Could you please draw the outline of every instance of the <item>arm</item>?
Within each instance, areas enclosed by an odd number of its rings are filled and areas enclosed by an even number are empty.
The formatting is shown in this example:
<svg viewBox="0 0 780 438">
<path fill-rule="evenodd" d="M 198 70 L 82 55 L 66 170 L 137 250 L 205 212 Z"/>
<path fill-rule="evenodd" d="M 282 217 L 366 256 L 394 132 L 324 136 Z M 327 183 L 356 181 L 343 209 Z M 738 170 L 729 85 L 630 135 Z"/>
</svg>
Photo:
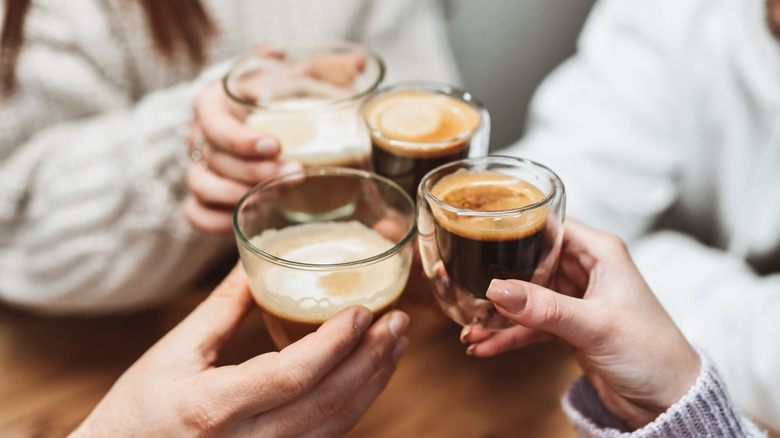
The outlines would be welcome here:
<svg viewBox="0 0 780 438">
<path fill-rule="evenodd" d="M 17 69 L 18 86 L 11 99 L 0 106 L 0 300 L 45 312 L 101 312 L 137 307 L 161 300 L 181 289 L 233 244 L 229 237 L 214 237 L 193 232 L 182 217 L 181 204 L 185 192 L 184 175 L 187 159 L 182 132 L 189 122 L 191 101 L 209 72 L 200 79 L 151 92 L 136 102 L 139 84 L 129 77 L 130 61 L 123 57 L 122 43 L 110 33 L 100 33 L 101 25 L 110 26 L 108 18 L 95 16 L 95 22 L 70 16 L 85 11 L 78 8 L 59 8 L 53 3 L 34 7 L 27 23 L 28 36 Z M 104 38 L 105 53 L 94 52 L 94 38 Z"/>
<path fill-rule="evenodd" d="M 637 430 L 629 433 L 624 426 L 603 405 L 594 387 L 587 378 L 582 377 L 571 386 L 564 396 L 562 401 L 564 410 L 581 437 L 614 437 L 623 436 L 635 438 L 649 437 L 706 436 L 766 437 L 766 433 L 761 431 L 737 412 L 732 403 L 725 386 L 712 362 L 705 356 L 700 354 L 702 365 L 700 373 L 694 384 L 686 394 L 652 422 Z"/>
<path fill-rule="evenodd" d="M 632 255 L 643 274 L 663 305 L 688 338 L 695 344 L 702 346 L 717 365 L 737 404 L 747 413 L 770 427 L 780 430 L 780 384 L 775 373 L 780 360 L 776 336 L 780 329 L 780 274 L 759 276 L 739 257 L 708 247 L 681 233 L 665 231 L 645 236 L 631 245 Z"/>
</svg>

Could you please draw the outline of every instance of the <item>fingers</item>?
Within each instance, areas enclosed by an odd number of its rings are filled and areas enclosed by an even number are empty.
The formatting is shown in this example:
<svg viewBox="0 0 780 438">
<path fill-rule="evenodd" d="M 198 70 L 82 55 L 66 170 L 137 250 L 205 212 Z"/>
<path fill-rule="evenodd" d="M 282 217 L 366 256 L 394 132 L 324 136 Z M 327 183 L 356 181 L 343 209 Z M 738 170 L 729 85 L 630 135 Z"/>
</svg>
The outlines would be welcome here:
<svg viewBox="0 0 780 438">
<path fill-rule="evenodd" d="M 299 170 L 303 167 L 297 162 L 293 161 L 282 161 L 276 158 L 266 159 L 249 159 L 232 154 L 219 149 L 209 142 L 207 142 L 202 149 L 203 160 L 208 164 L 209 171 L 213 172 L 221 176 L 237 180 L 241 183 L 252 185 L 274 176 L 278 173 L 285 173 Z"/>
<path fill-rule="evenodd" d="M 244 184 L 231 179 L 222 177 L 210 171 L 203 166 L 197 165 L 193 165 L 188 167 L 186 178 L 187 185 L 190 192 L 201 204 L 219 205 L 228 207 L 232 209 L 239 201 L 247 191 L 251 188 L 251 184 Z"/>
<path fill-rule="evenodd" d="M 232 219 L 233 209 L 228 207 L 211 206 L 201 203 L 191 194 L 184 199 L 183 212 L 188 222 L 196 229 L 205 232 L 215 234 L 224 234 L 232 231 Z"/>
<path fill-rule="evenodd" d="M 215 369 L 212 377 L 215 381 L 213 395 L 215 403 L 234 406 L 239 414 L 247 418 L 300 398 L 311 391 L 334 367 L 352 352 L 371 323 L 372 313 L 364 307 L 353 306 L 338 313 L 325 322 L 315 333 L 310 334 L 279 352 L 273 352 L 260 355 L 232 368 Z"/>
<path fill-rule="evenodd" d="M 519 348 L 534 343 L 546 341 L 553 338 L 550 334 L 518 325 L 517 326 L 498 331 L 490 331 L 482 329 L 472 329 L 468 333 L 461 337 L 462 342 L 467 342 L 471 344 L 467 349 L 465 353 L 478 357 L 487 357 L 496 355 L 506 351 Z"/>
<path fill-rule="evenodd" d="M 576 347 L 585 343 L 590 338 L 596 323 L 600 324 L 593 312 L 589 312 L 587 301 L 554 292 L 548 289 L 531 283 L 514 280 L 493 280 L 487 292 L 487 297 L 494 302 L 499 312 L 516 323 L 525 327 L 550 333 L 559 337 Z"/>
<path fill-rule="evenodd" d="M 395 366 L 385 366 L 374 375 L 369 382 L 362 386 L 356 395 L 349 401 L 347 406 L 337 415 L 330 417 L 326 421 L 316 428 L 300 436 L 305 437 L 341 436 L 353 428 L 356 423 L 368 409 L 387 384 L 392 376 L 395 369 Z M 394 356 L 402 354 L 408 344 L 407 338 L 401 338 L 398 343 L 394 352 Z"/>
<path fill-rule="evenodd" d="M 254 305 L 248 286 L 246 275 L 242 267 L 238 264 L 228 275 L 200 305 L 176 327 L 164 337 L 160 348 L 177 350 L 178 354 L 165 353 L 183 360 L 192 359 L 199 369 L 204 369 L 212 365 L 223 346 L 235 334 L 248 310 Z"/>
<path fill-rule="evenodd" d="M 264 425 L 273 424 L 283 425 L 285 433 L 296 436 L 320 424 L 325 429 L 347 431 L 379 393 L 389 379 L 407 343 L 403 337 L 409 322 L 408 316 L 400 311 L 393 311 L 383 317 L 366 332 L 358 347 L 344 360 L 340 363 L 310 392 L 295 401 L 262 415 L 257 421 Z M 355 402 L 364 402 L 362 407 Z M 336 436 L 329 433 L 324 436 Z"/>
<path fill-rule="evenodd" d="M 269 133 L 246 125 L 244 119 L 248 110 L 242 109 L 228 99 L 220 83 L 215 82 L 204 89 L 194 104 L 194 123 L 198 125 L 209 144 L 218 145 L 222 149 L 240 157 L 260 159 L 268 159 L 279 155 L 280 148 L 278 140 Z"/>
</svg>

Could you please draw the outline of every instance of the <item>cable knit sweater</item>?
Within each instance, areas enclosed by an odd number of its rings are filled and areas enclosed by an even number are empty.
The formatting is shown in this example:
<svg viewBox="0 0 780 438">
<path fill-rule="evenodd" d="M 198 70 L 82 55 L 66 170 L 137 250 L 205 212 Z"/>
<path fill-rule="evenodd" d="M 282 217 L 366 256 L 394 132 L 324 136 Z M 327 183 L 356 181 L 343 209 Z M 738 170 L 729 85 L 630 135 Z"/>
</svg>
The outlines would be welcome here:
<svg viewBox="0 0 780 438">
<path fill-rule="evenodd" d="M 216 65 L 201 72 L 186 66 L 169 64 L 156 54 L 141 9 L 133 2 L 117 0 L 81 0 L 74 2 L 36 0 L 32 6 L 26 23 L 25 42 L 17 67 L 18 87 L 10 100 L 0 103 L 0 300 L 36 311 L 54 313 L 98 313 L 143 307 L 165 299 L 180 290 L 221 257 L 232 254 L 233 236 L 204 235 L 189 228 L 180 209 L 185 193 L 184 176 L 187 161 L 183 133 L 191 117 L 191 102 L 206 83 L 224 74 L 230 59 L 247 51 L 257 42 L 319 37 L 342 37 L 362 42 L 382 54 L 387 63 L 389 83 L 401 79 L 427 79 L 456 82 L 454 62 L 447 41 L 441 6 L 433 0 L 244 0 L 204 2 L 220 31 L 208 54 L 210 64 Z"/>
<path fill-rule="evenodd" d="M 752 438 L 766 437 L 768 435 L 737 412 L 719 375 L 710 359 L 700 352 L 701 364 L 700 374 L 692 387 L 682 398 L 652 422 L 640 429 L 631 432 L 605 408 L 592 384 L 586 377 L 582 377 L 573 384 L 564 396 L 562 402 L 564 410 L 580 436 L 584 438 L 658 438 L 679 437 L 684 438 L 717 437 Z"/>
</svg>

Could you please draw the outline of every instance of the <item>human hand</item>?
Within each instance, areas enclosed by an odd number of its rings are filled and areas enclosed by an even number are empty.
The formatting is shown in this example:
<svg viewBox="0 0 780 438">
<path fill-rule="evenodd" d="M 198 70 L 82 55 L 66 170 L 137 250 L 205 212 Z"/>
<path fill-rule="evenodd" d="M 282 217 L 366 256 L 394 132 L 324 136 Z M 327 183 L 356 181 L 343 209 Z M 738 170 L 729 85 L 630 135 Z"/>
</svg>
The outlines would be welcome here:
<svg viewBox="0 0 780 438">
<path fill-rule="evenodd" d="M 254 306 L 243 269 L 237 266 L 201 305 L 149 350 L 123 374 L 95 409 L 70 437 L 75 438 L 97 436 L 235 436 L 282 437 L 289 436 L 316 437 L 341 435 L 352 427 L 387 383 L 408 342 L 403 336 L 409 317 L 399 311 L 390 312 L 371 326 L 371 313 L 367 308 L 355 306 L 342 311 L 327 321 L 315 332 L 279 352 L 264 353 L 238 365 L 215 367 L 220 350 L 235 333 L 246 313 Z"/>
<path fill-rule="evenodd" d="M 471 353 L 478 356 L 490 356 L 511 348 L 545 336 L 556 336 L 571 348 L 574 356 L 594 386 L 607 409 L 628 426 L 638 428 L 652 421 L 685 394 L 697 379 L 700 366 L 698 356 L 657 300 L 632 261 L 624 244 L 618 237 L 591 229 L 576 221 L 567 219 L 560 265 L 553 286 L 559 293 L 534 284 L 517 280 L 493 280 L 486 295 L 493 301 L 500 312 L 521 326 L 491 336 L 473 331 L 464 335 L 465 340 L 473 343 L 470 347 Z"/>
<path fill-rule="evenodd" d="M 190 162 L 187 172 L 188 195 L 184 204 L 184 213 L 191 225 L 200 230 L 213 233 L 225 233 L 232 231 L 232 215 L 234 207 L 245 193 L 257 183 L 278 174 L 296 171 L 302 168 L 299 162 L 280 160 L 280 145 L 277 139 L 267 132 L 247 125 L 243 122 L 247 110 L 228 98 L 219 82 L 214 82 L 205 88 L 195 101 L 193 121 L 188 138 L 192 149 L 191 154 L 196 154 L 198 159 Z"/>
</svg>

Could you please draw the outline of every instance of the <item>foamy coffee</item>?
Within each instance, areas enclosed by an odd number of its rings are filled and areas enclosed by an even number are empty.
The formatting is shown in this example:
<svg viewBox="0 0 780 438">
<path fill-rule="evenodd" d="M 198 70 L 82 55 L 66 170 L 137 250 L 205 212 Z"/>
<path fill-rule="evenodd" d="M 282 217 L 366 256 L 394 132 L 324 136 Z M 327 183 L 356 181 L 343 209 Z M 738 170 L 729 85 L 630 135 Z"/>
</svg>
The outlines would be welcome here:
<svg viewBox="0 0 780 438">
<path fill-rule="evenodd" d="M 472 138 L 482 122 L 481 111 L 473 104 L 435 90 L 412 90 L 400 89 L 380 94 L 367 103 L 363 111 L 363 116 L 370 133 L 372 146 L 371 150 L 373 167 L 376 172 L 393 180 L 413 195 L 421 179 L 427 172 L 440 165 L 468 156 Z"/>
<path fill-rule="evenodd" d="M 378 316 L 394 307 L 407 281 L 410 258 L 409 252 L 400 252 L 380 261 L 351 268 L 317 268 L 313 265 L 333 265 L 363 260 L 385 252 L 394 247 L 394 243 L 358 221 L 345 222 L 321 222 L 296 225 L 277 230 L 270 229 L 250 239 L 252 244 L 266 253 L 283 260 L 312 265 L 310 269 L 289 267 L 283 263 L 259 263 L 249 267 L 252 293 L 261 307 L 266 325 L 273 340 L 280 349 L 313 331 L 321 324 L 340 310 L 351 305 L 363 305 Z"/>
<path fill-rule="evenodd" d="M 368 137 L 360 123 L 358 115 L 357 103 L 351 103 L 339 108 L 326 108 L 334 102 L 332 97 L 307 96 L 286 98 L 275 101 L 272 110 L 261 110 L 251 113 L 246 120 L 246 124 L 269 132 L 279 140 L 282 146 L 282 157 L 298 160 L 306 167 L 345 167 L 368 169 L 370 165 L 370 150 Z"/>
<path fill-rule="evenodd" d="M 467 210 L 471 212 L 502 213 L 496 215 L 464 214 L 431 205 L 435 223 L 436 239 L 442 261 L 450 278 L 465 291 L 476 298 L 484 298 L 492 278 L 530 280 L 539 262 L 545 246 L 545 232 L 548 208 L 544 205 L 536 206 L 547 198 L 542 191 L 530 183 L 512 176 L 491 172 L 460 170 L 442 178 L 434 184 L 430 191 L 432 195 L 454 209 Z"/>
</svg>

